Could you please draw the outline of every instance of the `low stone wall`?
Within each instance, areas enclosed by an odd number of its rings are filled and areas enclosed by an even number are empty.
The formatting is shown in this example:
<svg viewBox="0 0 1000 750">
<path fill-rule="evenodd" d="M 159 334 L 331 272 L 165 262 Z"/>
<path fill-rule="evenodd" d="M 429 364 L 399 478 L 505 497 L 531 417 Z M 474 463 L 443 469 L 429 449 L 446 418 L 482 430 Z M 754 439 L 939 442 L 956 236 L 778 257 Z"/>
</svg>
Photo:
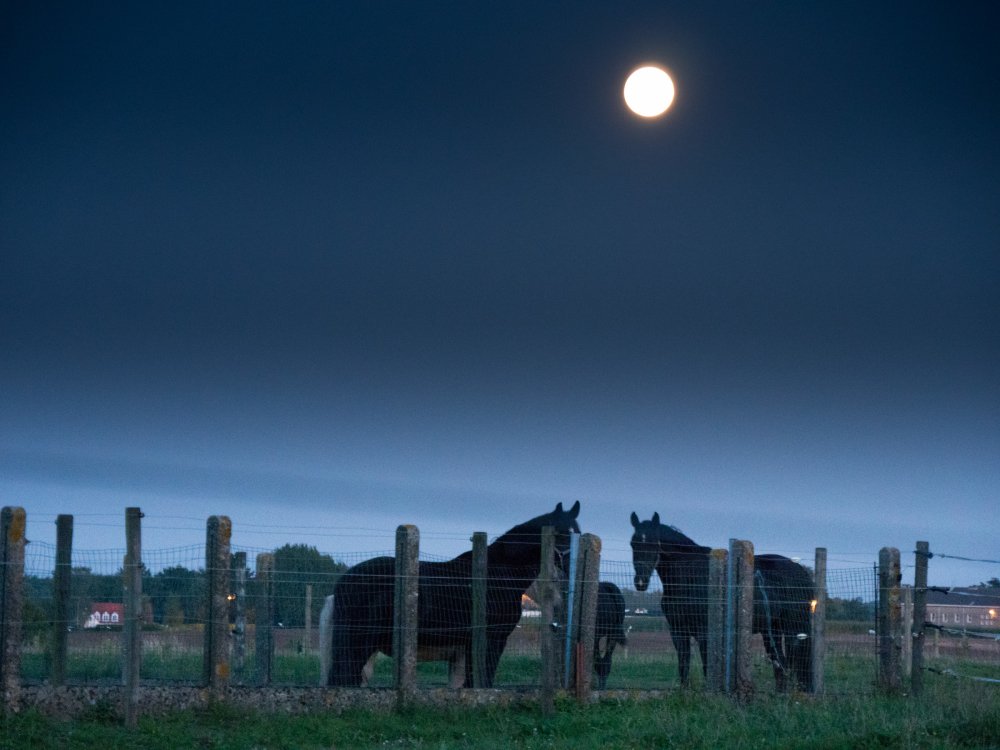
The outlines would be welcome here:
<svg viewBox="0 0 1000 750">
<path fill-rule="evenodd" d="M 280 714 L 337 713 L 357 709 L 375 712 L 388 712 L 396 707 L 397 692 L 392 689 L 345 689 L 312 687 L 228 687 L 221 702 L 241 709 Z M 123 718 L 123 686 L 64 686 L 34 685 L 21 687 L 21 708 L 31 708 L 49 716 L 70 719 L 97 714 L 110 718 Z M 418 706 L 445 707 L 463 707 L 540 705 L 540 690 L 530 688 L 521 690 L 501 689 L 460 689 L 435 688 L 418 690 L 413 694 L 411 703 Z M 140 711 L 143 716 L 156 716 L 171 712 L 205 708 L 219 702 L 208 688 L 175 686 L 141 686 L 139 700 Z M 617 690 L 594 693 L 593 700 L 630 701 L 662 697 L 666 691 L 630 691 Z"/>
</svg>

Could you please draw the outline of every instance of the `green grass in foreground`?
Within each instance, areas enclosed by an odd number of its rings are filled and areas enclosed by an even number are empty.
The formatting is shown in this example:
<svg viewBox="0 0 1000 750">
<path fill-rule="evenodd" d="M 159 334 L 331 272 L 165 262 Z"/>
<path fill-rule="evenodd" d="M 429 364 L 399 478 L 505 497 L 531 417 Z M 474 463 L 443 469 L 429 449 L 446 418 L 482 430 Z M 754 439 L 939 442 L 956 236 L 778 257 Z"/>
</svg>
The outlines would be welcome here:
<svg viewBox="0 0 1000 750">
<path fill-rule="evenodd" d="M 151 750 L 183 748 L 334 748 L 356 750 L 367 748 L 570 748 L 577 750 L 628 748 L 821 748 L 825 750 L 880 748 L 1000 748 L 1000 691 L 994 686 L 938 679 L 929 685 L 923 697 L 827 697 L 819 700 L 800 696 L 762 697 L 743 707 L 725 698 L 681 690 L 662 700 L 599 704 L 583 708 L 568 700 L 559 703 L 555 717 L 543 718 L 538 708 L 424 709 L 388 714 L 353 712 L 339 716 L 319 714 L 296 717 L 254 714 L 223 708 L 144 719 L 136 731 L 128 732 L 98 707 L 88 718 L 72 722 L 49 720 L 35 713 L 4 719 L 0 733 L 0 748 L 147 748 Z"/>
</svg>

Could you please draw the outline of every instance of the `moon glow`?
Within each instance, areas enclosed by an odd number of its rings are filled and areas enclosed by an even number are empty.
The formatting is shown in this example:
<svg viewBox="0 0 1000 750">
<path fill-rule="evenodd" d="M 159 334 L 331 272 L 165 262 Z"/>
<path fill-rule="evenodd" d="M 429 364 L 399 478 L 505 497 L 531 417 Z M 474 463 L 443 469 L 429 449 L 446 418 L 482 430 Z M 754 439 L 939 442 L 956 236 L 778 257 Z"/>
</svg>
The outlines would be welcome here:
<svg viewBox="0 0 1000 750">
<path fill-rule="evenodd" d="M 669 75 L 663 69 L 653 66 L 644 66 L 637 69 L 630 74 L 625 83 L 623 92 L 626 105 L 636 114 L 645 118 L 652 118 L 663 114 L 672 104 L 675 92 L 674 84 Z"/>
</svg>

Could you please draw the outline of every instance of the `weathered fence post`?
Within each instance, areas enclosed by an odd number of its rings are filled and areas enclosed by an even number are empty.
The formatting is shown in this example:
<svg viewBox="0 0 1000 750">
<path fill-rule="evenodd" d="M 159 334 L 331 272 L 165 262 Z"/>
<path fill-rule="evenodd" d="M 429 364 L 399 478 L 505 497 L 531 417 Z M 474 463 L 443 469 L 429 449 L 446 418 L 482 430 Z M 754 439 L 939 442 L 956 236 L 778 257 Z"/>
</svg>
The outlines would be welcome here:
<svg viewBox="0 0 1000 750">
<path fill-rule="evenodd" d="M 139 507 L 128 507 L 126 511 L 126 554 L 123 566 L 123 596 L 124 622 L 123 633 L 124 647 L 123 680 L 125 694 L 123 699 L 125 724 L 129 729 L 137 727 L 139 708 L 139 688 L 141 661 L 142 575 L 141 536 L 141 520 L 143 515 Z"/>
<path fill-rule="evenodd" d="M 0 511 L 0 688 L 3 692 L 3 707 L 5 713 L 17 713 L 20 709 L 21 687 L 21 655 L 24 594 L 23 590 L 26 514 L 24 508 L 7 506 Z"/>
<path fill-rule="evenodd" d="M 912 651 L 913 643 L 912 632 L 914 615 L 913 586 L 903 585 L 901 589 L 901 609 L 900 642 L 901 678 L 904 682 L 912 679 Z"/>
<path fill-rule="evenodd" d="M 827 548 L 816 548 L 815 555 L 813 599 L 811 603 L 811 630 L 810 634 L 811 644 L 811 662 L 810 667 L 812 675 L 813 693 L 822 694 L 825 689 L 825 656 L 826 644 L 825 631 L 827 588 Z"/>
<path fill-rule="evenodd" d="M 554 714 L 554 699 L 556 683 L 556 651 L 553 633 L 551 631 L 554 613 L 555 581 L 555 570 L 554 559 L 555 543 L 554 528 L 546 525 L 541 532 L 541 560 L 538 587 L 539 604 L 541 611 L 540 645 L 542 666 L 541 685 L 541 701 L 542 713 L 547 716 Z"/>
<path fill-rule="evenodd" d="M 732 627 L 730 638 L 732 667 L 729 674 L 729 690 L 739 701 L 745 701 L 751 697 L 753 690 L 753 682 L 751 668 L 751 646 L 753 606 L 754 551 L 752 542 L 744 540 L 731 540 L 729 556 L 731 576 L 728 583 L 729 589 L 733 592 L 729 597 L 732 607 L 731 619 Z"/>
<path fill-rule="evenodd" d="M 68 633 L 71 622 L 71 594 L 73 515 L 58 515 L 56 523 L 57 530 L 56 539 L 56 557 L 53 582 L 54 605 L 53 620 L 53 638 L 51 680 L 54 686 L 65 685 L 68 648 Z"/>
<path fill-rule="evenodd" d="M 710 692 L 724 693 L 726 676 L 725 665 L 725 641 L 726 625 L 725 621 L 726 601 L 726 574 L 728 551 L 724 549 L 714 549 L 710 552 L 709 563 L 707 631 L 707 652 L 708 662 L 706 666 L 706 689 Z"/>
<path fill-rule="evenodd" d="M 246 642 L 246 570 L 247 554 L 243 551 L 233 553 L 232 562 L 233 566 L 234 592 L 233 608 L 234 612 L 233 647 L 233 661 L 234 671 L 241 676 L 245 666 Z"/>
<path fill-rule="evenodd" d="M 899 641 L 901 632 L 900 578 L 901 580 L 899 550 L 895 548 L 881 548 L 879 555 L 879 596 L 877 620 L 879 666 L 878 685 L 887 692 L 897 692 L 901 687 L 901 665 Z"/>
<path fill-rule="evenodd" d="M 256 681 L 258 685 L 265 686 L 271 684 L 274 649 L 274 638 L 273 629 L 275 617 L 274 584 L 274 555 L 269 553 L 257 554 L 256 568 L 257 598 L 255 612 Z"/>
<path fill-rule="evenodd" d="M 313 587 L 312 584 L 306 584 L 305 589 L 304 633 L 303 653 L 310 655 L 311 651 L 312 614 L 311 616 Z"/>
<path fill-rule="evenodd" d="M 575 684 L 577 701 L 588 704 L 591 696 L 594 661 L 594 649 L 599 588 L 599 574 L 602 543 L 599 537 L 590 533 L 582 535 L 579 545 L 580 556 L 578 565 L 579 577 L 580 604 L 578 617 L 579 627 L 575 648 L 576 656 L 575 661 L 576 677 Z"/>
<path fill-rule="evenodd" d="M 487 645 L 486 633 L 487 623 L 486 611 L 487 605 L 486 593 L 487 589 L 488 563 L 487 536 L 486 532 L 474 532 L 472 538 L 472 563 L 470 584 L 472 601 L 471 644 L 473 687 L 478 688 L 483 687 L 485 674 L 485 661 Z"/>
<path fill-rule="evenodd" d="M 203 682 L 209 689 L 213 699 L 222 699 L 228 685 L 230 674 L 229 604 L 231 559 L 230 550 L 232 526 L 228 516 L 212 516 L 207 520 L 206 543 L 207 605 L 208 621 L 204 627 Z"/>
<path fill-rule="evenodd" d="M 415 525 L 399 525 L 396 535 L 393 641 L 395 687 L 397 692 L 397 706 L 404 706 L 412 701 L 416 688 L 416 678 L 418 619 L 419 547 L 419 531 Z"/>
<path fill-rule="evenodd" d="M 923 685 L 923 670 L 925 635 L 926 607 L 928 571 L 928 563 L 931 556 L 928 542 L 919 540 L 916 544 L 915 558 L 913 618 L 911 639 L 913 643 L 911 670 L 911 690 L 914 695 L 920 695 Z"/>
</svg>

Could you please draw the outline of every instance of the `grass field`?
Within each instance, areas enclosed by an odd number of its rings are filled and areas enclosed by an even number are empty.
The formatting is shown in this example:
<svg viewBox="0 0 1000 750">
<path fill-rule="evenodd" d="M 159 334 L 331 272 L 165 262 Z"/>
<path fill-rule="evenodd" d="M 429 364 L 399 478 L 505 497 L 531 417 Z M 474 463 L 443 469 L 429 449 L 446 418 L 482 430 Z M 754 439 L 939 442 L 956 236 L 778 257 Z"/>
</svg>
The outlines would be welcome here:
<svg viewBox="0 0 1000 750">
<path fill-rule="evenodd" d="M 979 684 L 930 675 L 925 693 L 921 698 L 878 696 L 823 697 L 762 695 L 742 706 L 724 697 L 704 695 L 696 691 L 675 691 L 664 699 L 601 703 L 583 708 L 570 701 L 559 702 L 555 716 L 545 718 L 538 708 L 423 709 L 387 714 L 353 712 L 338 716 L 319 714 L 296 717 L 252 714 L 223 707 L 141 720 L 136 731 L 127 731 L 99 705 L 88 716 L 71 723 L 48 719 L 32 712 L 3 719 L 0 748 L 53 748 L 147 748 L 151 750 L 185 748 L 276 748 L 361 750 L 365 748 L 572 748 L 578 750 L 629 748 L 794 748 L 839 749 L 892 748 L 929 750 L 939 748 L 1000 748 L 1000 686 Z"/>
</svg>

